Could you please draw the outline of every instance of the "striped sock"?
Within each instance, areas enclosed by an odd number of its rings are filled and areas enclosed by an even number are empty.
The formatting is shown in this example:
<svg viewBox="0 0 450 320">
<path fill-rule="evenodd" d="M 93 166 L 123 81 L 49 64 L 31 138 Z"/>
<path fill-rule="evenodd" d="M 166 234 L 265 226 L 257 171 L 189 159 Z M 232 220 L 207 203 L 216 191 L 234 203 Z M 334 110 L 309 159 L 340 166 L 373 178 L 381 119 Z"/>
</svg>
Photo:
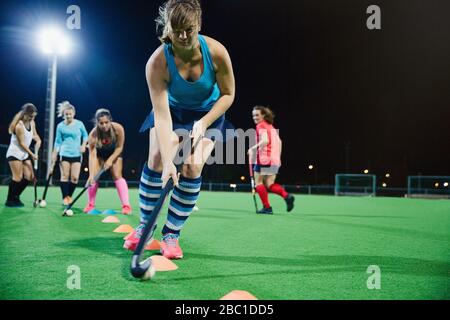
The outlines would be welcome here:
<svg viewBox="0 0 450 320">
<path fill-rule="evenodd" d="M 139 199 L 141 218 L 141 224 L 148 220 L 153 210 L 155 204 L 160 197 L 162 190 L 162 186 L 161 173 L 156 172 L 150 169 L 146 163 L 142 171 L 139 187 Z"/>
<path fill-rule="evenodd" d="M 199 195 L 202 181 L 202 177 L 191 179 L 180 176 L 179 183 L 174 189 L 170 200 L 167 220 L 162 232 L 163 236 L 168 233 L 179 234 L 181 229 L 191 213 Z"/>
</svg>

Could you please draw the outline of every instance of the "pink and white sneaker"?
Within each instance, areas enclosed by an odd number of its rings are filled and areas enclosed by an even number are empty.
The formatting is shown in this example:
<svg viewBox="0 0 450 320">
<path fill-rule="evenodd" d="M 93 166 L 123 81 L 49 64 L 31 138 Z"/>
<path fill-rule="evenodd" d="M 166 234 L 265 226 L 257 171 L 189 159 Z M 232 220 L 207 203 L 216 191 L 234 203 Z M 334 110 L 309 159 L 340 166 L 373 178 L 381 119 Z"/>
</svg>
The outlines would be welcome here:
<svg viewBox="0 0 450 320">
<path fill-rule="evenodd" d="M 132 213 L 132 209 L 131 206 L 127 205 L 123 205 L 122 208 L 122 214 L 126 215 L 130 215 Z"/>
<path fill-rule="evenodd" d="M 161 246 L 161 247 L 160 251 L 163 256 L 168 259 L 179 259 L 183 258 L 183 252 L 180 246 L 179 245 L 179 235 L 171 233 L 168 233 L 162 237 Z"/>
<path fill-rule="evenodd" d="M 134 230 L 124 243 L 123 247 L 126 249 L 133 251 L 135 250 L 139 242 L 145 225 L 144 223 L 140 223 Z M 152 240 L 151 238 L 149 242 Z"/>
<path fill-rule="evenodd" d="M 83 211 L 84 213 L 88 213 L 94 209 L 95 209 L 95 205 L 88 203 L 84 209 Z"/>
</svg>

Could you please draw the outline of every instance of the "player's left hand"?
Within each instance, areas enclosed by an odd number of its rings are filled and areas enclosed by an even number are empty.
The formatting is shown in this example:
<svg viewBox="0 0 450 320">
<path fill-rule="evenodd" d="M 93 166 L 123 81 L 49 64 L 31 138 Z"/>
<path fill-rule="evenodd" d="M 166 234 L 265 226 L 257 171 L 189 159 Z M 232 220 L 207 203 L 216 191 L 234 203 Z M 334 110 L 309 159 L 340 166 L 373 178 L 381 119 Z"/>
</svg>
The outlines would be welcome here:
<svg viewBox="0 0 450 320">
<path fill-rule="evenodd" d="M 108 159 L 104 164 L 103 167 L 105 170 L 109 170 L 112 166 L 113 164 L 112 160 Z"/>
<path fill-rule="evenodd" d="M 206 130 L 206 126 L 203 120 L 201 119 L 194 123 L 193 128 L 191 132 L 191 138 L 193 138 L 193 142 L 195 143 L 204 137 Z"/>
<path fill-rule="evenodd" d="M 86 146 L 84 145 L 83 144 L 80 148 L 80 152 L 83 153 L 85 153 L 86 149 Z"/>
</svg>

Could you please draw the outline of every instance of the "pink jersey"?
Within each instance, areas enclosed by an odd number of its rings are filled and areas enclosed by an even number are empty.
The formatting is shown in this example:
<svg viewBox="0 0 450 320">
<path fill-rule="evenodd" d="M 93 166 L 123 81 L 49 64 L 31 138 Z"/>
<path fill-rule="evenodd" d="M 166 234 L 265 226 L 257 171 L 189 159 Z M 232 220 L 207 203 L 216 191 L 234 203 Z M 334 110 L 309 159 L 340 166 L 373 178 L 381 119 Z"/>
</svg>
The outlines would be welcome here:
<svg viewBox="0 0 450 320">
<path fill-rule="evenodd" d="M 264 147 L 258 149 L 257 154 L 257 164 L 262 165 L 272 165 L 281 166 L 281 141 L 279 137 L 278 132 L 272 125 L 265 121 L 261 121 L 256 127 L 256 132 L 257 144 L 261 141 L 263 134 L 266 133 L 268 137 L 269 143 Z"/>
</svg>

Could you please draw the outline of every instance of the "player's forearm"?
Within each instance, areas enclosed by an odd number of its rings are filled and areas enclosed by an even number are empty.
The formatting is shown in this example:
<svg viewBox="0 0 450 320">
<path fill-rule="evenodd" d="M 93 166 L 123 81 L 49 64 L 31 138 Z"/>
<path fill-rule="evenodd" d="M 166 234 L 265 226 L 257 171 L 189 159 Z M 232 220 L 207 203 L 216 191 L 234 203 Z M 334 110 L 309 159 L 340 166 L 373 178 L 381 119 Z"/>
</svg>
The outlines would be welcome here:
<svg viewBox="0 0 450 320">
<path fill-rule="evenodd" d="M 213 123 L 227 111 L 231 106 L 234 100 L 234 95 L 222 95 L 216 102 L 212 108 L 203 118 L 204 121 L 206 125 L 206 127 L 208 127 Z"/>
<path fill-rule="evenodd" d="M 169 162 L 173 160 L 171 155 L 172 153 L 172 147 L 171 140 L 173 128 L 172 123 L 169 112 L 157 112 L 155 109 L 155 125 L 156 135 L 160 150 L 162 162 L 165 163 Z"/>
<path fill-rule="evenodd" d="M 249 149 L 255 150 L 259 148 L 261 148 L 265 147 L 268 143 L 268 141 L 264 140 L 262 140 L 256 144 L 252 147 Z"/>
<path fill-rule="evenodd" d="M 121 154 L 123 150 L 123 147 L 117 147 L 113 153 L 108 159 L 107 161 L 111 161 L 113 164 Z"/>
<path fill-rule="evenodd" d="M 95 148 L 94 150 L 90 149 L 89 156 L 89 174 L 93 176 L 96 165 L 98 162 L 97 154 Z"/>
<path fill-rule="evenodd" d="M 23 141 L 19 139 L 18 143 L 21 148 L 31 156 L 32 154 L 33 156 L 33 153 L 29 147 L 24 143 L 23 142 Z"/>
<path fill-rule="evenodd" d="M 36 141 L 35 145 L 35 149 L 36 155 L 40 149 L 41 145 L 41 140 L 39 139 L 37 140 Z"/>
</svg>

